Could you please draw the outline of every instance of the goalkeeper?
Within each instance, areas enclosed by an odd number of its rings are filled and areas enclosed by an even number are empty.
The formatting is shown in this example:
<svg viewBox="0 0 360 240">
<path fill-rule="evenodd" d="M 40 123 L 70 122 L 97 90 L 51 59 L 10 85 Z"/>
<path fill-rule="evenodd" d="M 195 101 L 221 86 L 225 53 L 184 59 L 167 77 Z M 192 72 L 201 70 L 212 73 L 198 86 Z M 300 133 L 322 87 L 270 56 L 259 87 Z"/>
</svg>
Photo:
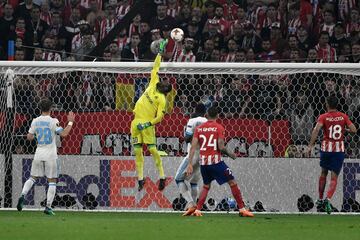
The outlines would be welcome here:
<svg viewBox="0 0 360 240">
<path fill-rule="evenodd" d="M 153 68 L 151 72 L 151 79 L 149 85 L 136 103 L 133 111 L 135 116 L 133 121 L 131 123 L 131 129 L 132 143 L 134 147 L 138 180 L 138 190 L 140 191 L 144 188 L 145 180 L 143 174 L 144 159 L 143 152 L 143 145 L 147 145 L 147 148 L 153 157 L 156 166 L 159 172 L 160 178 L 158 188 L 161 192 L 165 187 L 165 176 L 162 161 L 159 153 L 156 147 L 155 126 L 156 124 L 161 122 L 165 114 L 166 106 L 166 94 L 172 90 L 172 87 L 170 83 L 166 81 L 159 81 L 158 71 L 160 67 L 161 59 L 162 58 L 160 53 L 164 52 L 167 42 L 165 39 L 164 41 L 160 43 L 159 53 L 155 59 Z"/>
</svg>

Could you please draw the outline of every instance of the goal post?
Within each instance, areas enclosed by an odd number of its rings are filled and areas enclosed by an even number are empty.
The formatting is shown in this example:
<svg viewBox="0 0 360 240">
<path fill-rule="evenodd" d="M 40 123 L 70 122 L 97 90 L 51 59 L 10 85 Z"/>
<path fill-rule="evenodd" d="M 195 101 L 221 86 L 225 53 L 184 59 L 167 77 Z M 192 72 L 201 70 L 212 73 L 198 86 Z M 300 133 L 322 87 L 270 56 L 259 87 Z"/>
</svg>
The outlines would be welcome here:
<svg viewBox="0 0 360 240">
<path fill-rule="evenodd" d="M 160 78 L 173 83 L 173 91 L 167 95 L 167 113 L 163 121 L 156 126 L 157 148 L 168 153 L 163 159 L 165 173 L 167 177 L 167 185 L 163 193 L 157 190 L 158 173 L 151 158 L 146 151 L 144 174 L 148 179 L 144 191 L 138 192 L 134 158 L 130 137 L 130 125 L 134 104 L 146 87 L 153 63 L 148 62 L 20 62 L 0 62 L 0 132 L 1 136 L 0 169 L 0 197 L 4 198 L 1 206 L 14 207 L 24 182 L 30 175 L 31 163 L 36 145 L 26 140 L 26 135 L 32 119 L 39 114 L 37 103 L 42 97 L 49 97 L 54 103 L 53 116 L 58 118 L 61 125 L 65 126 L 67 111 L 76 112 L 76 121 L 69 137 L 65 139 L 57 138 L 60 166 L 60 174 L 55 201 L 55 208 L 158 211 L 181 210 L 185 204 L 178 191 L 174 178 L 177 169 L 186 152 L 186 145 L 183 138 L 185 126 L 196 104 L 202 102 L 207 106 L 216 105 L 220 110 L 220 122 L 225 126 L 227 147 L 236 153 L 238 157 L 235 161 L 224 158 L 233 171 L 248 206 L 261 212 L 261 204 L 266 211 L 295 212 L 301 210 L 317 211 L 313 204 L 317 197 L 317 184 L 320 168 L 318 164 L 319 144 L 315 148 L 310 159 L 303 154 L 309 140 L 311 130 L 319 114 L 325 111 L 324 102 L 327 95 L 336 94 L 340 100 L 340 110 L 346 112 L 357 126 L 360 122 L 360 72 L 358 64 L 286 63 L 161 63 Z M 346 212 L 355 211 L 355 201 L 360 201 L 360 149 L 359 135 L 349 136 L 345 140 L 347 157 L 333 201 L 335 207 Z M 207 211 L 232 210 L 233 202 L 229 188 L 213 184 L 206 206 Z M 26 208 L 39 208 L 46 197 L 46 179 L 39 179 L 26 198 Z M 14 114 L 9 118 L 8 91 L 5 74 L 10 68 L 13 73 Z"/>
</svg>

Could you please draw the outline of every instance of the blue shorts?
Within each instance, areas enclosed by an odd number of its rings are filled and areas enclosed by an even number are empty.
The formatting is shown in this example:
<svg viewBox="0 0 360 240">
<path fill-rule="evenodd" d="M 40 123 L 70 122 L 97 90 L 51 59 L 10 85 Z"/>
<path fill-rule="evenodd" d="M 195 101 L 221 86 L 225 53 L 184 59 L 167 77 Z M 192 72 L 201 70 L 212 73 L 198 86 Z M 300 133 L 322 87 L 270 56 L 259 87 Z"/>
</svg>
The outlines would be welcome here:
<svg viewBox="0 0 360 240">
<path fill-rule="evenodd" d="M 345 156 L 344 152 L 322 152 L 321 150 L 320 155 L 320 166 L 325 169 L 335 172 L 338 176 L 340 172 L 341 171 Z"/>
<path fill-rule="evenodd" d="M 201 173 L 203 180 L 204 185 L 208 185 L 214 180 L 216 180 L 219 185 L 221 185 L 229 181 L 234 179 L 234 175 L 233 177 L 232 172 L 230 169 L 225 163 L 225 162 L 222 161 L 218 163 L 213 165 L 201 165 Z"/>
</svg>

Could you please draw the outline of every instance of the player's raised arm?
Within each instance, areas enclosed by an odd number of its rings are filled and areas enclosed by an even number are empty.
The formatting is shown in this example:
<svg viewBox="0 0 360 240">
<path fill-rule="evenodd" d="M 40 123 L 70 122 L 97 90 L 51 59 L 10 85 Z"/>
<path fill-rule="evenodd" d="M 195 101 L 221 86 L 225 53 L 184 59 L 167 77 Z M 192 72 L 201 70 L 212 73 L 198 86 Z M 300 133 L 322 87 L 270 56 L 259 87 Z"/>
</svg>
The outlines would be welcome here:
<svg viewBox="0 0 360 240">
<path fill-rule="evenodd" d="M 72 128 L 73 124 L 75 120 L 75 114 L 73 112 L 69 112 L 68 117 L 68 123 L 64 130 L 60 132 L 60 134 L 59 135 L 64 138 L 68 136 Z"/>
</svg>

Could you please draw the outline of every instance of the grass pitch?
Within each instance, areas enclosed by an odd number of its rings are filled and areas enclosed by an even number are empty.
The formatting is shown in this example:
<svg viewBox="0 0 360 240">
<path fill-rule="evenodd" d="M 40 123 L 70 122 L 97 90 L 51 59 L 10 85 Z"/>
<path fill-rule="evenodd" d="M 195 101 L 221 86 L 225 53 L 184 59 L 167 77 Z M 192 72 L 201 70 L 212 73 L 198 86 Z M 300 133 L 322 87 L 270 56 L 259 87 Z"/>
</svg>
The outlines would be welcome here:
<svg viewBox="0 0 360 240">
<path fill-rule="evenodd" d="M 227 240 L 234 239 L 269 240 L 274 239 L 283 240 L 332 239 L 360 239 L 360 215 L 305 215 L 301 214 L 287 215 L 257 215 L 253 218 L 241 218 L 235 214 L 205 214 L 201 218 L 189 217 L 181 217 L 180 213 L 116 213 L 94 212 L 66 212 L 56 211 L 56 216 L 46 216 L 42 212 L 26 211 L 21 212 L 11 211 L 0 211 L 0 240 L 14 240 L 18 239 L 35 240 L 47 239 L 52 240 L 82 240 L 103 239 L 108 240 L 117 239 L 161 240 L 186 239 Z"/>
</svg>

